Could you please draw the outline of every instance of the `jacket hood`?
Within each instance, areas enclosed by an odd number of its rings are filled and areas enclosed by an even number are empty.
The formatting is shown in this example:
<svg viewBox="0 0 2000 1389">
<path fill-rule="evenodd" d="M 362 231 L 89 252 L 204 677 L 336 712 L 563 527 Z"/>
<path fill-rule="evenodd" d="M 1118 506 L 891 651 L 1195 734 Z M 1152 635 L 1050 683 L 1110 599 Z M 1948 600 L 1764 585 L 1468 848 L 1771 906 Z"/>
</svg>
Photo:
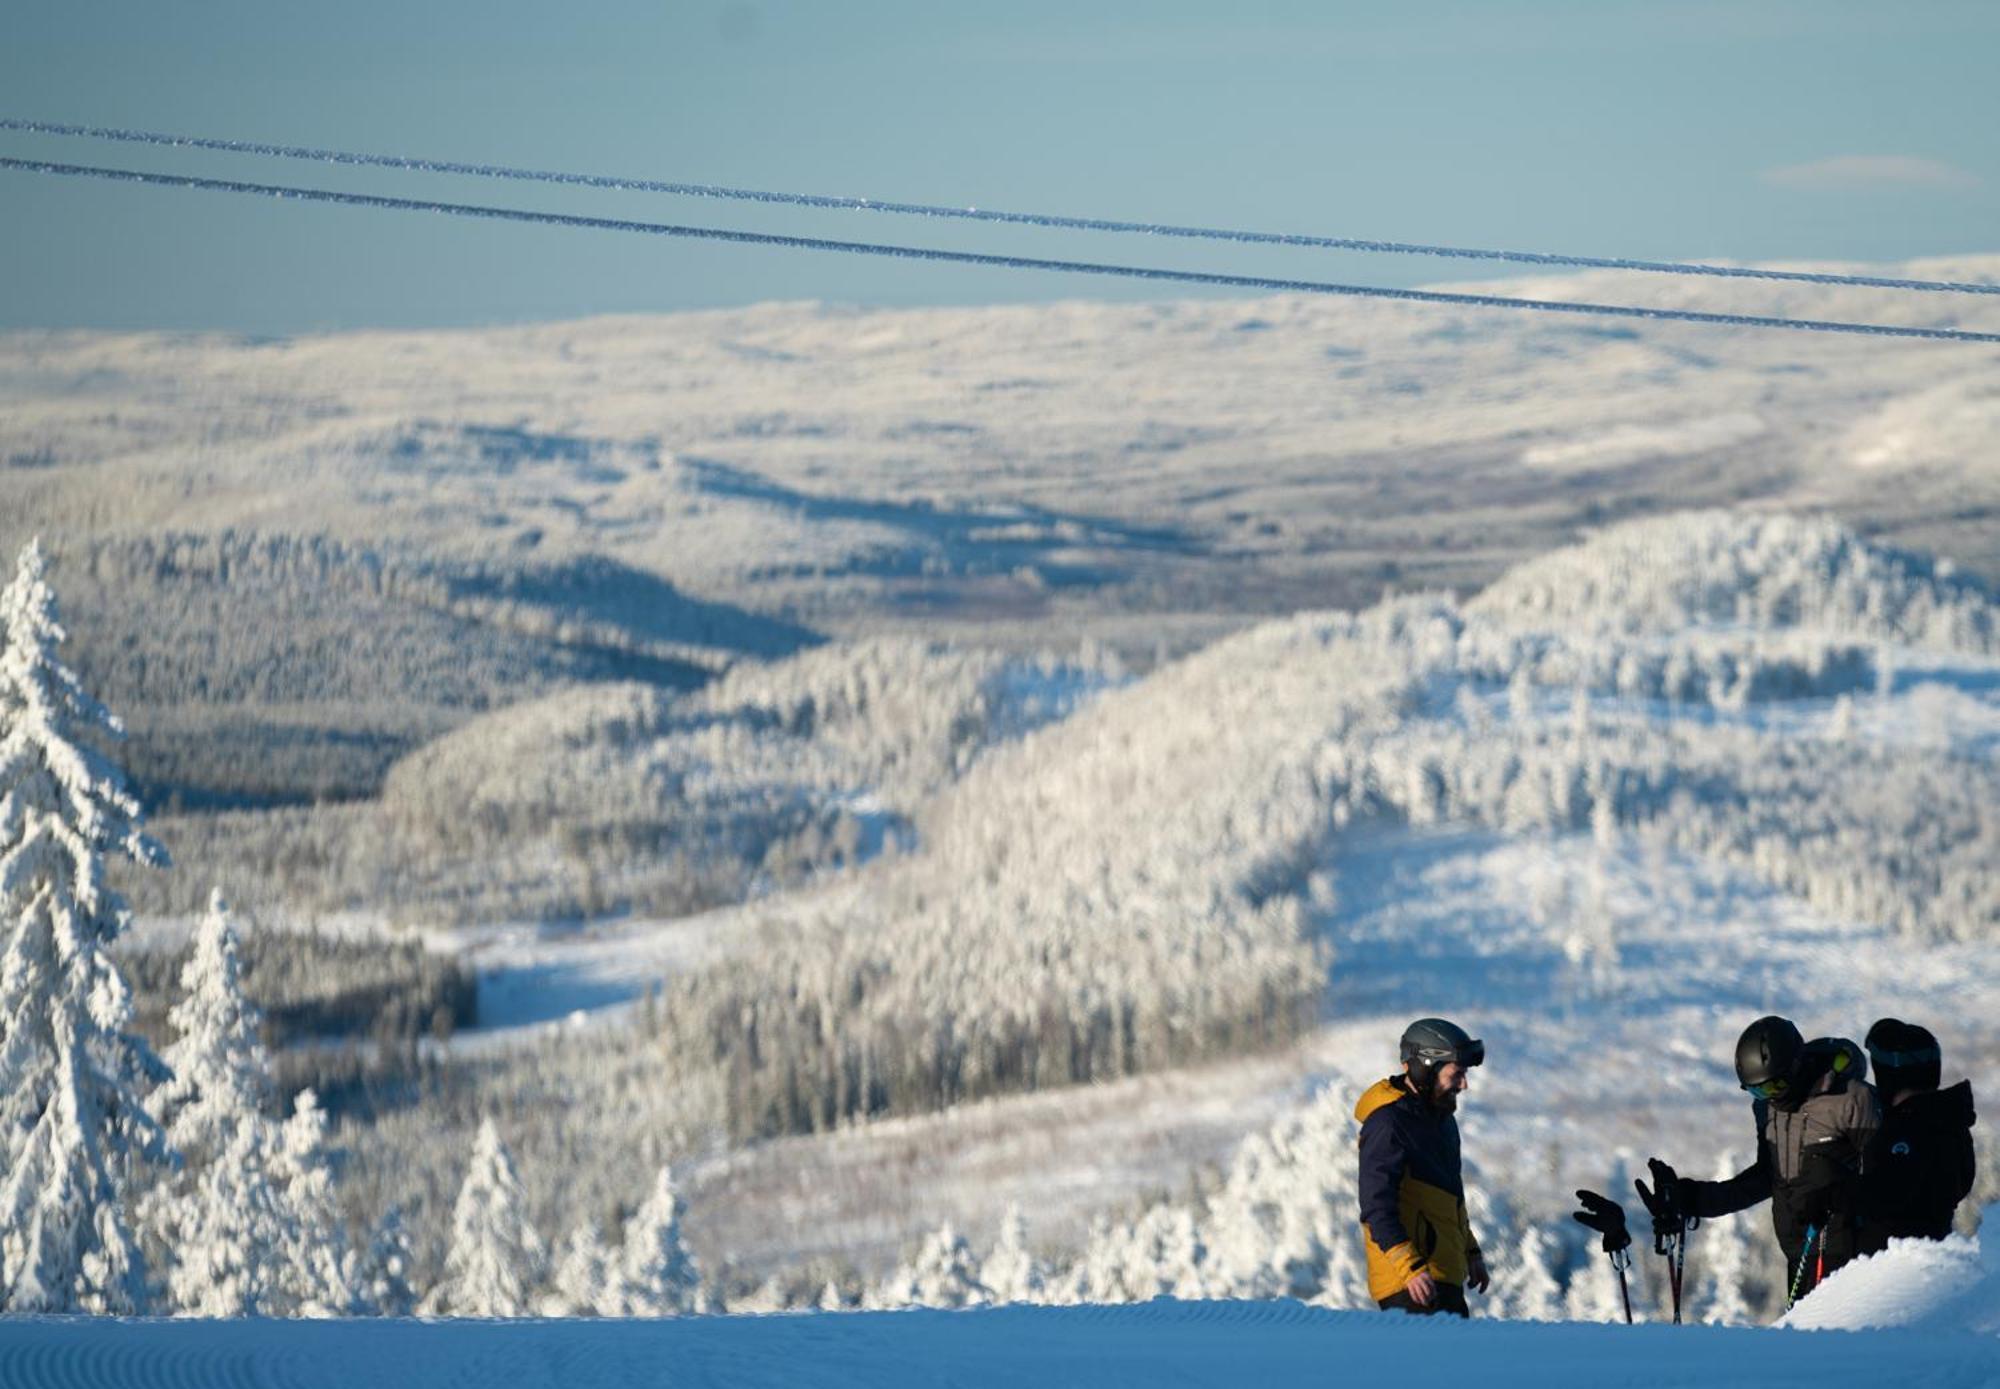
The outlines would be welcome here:
<svg viewBox="0 0 2000 1389">
<path fill-rule="evenodd" d="M 1772 1097 L 1768 1102 L 1772 1107 L 1788 1113 L 1796 1112 L 1810 1099 L 1822 1094 L 1838 1092 L 1865 1079 L 1867 1064 L 1865 1053 L 1849 1039 L 1822 1036 L 1807 1043 L 1792 1077 L 1792 1084 L 1786 1094 Z"/>
<path fill-rule="evenodd" d="M 1365 1122 L 1370 1115 L 1388 1105 L 1410 1097 L 1408 1092 L 1398 1084 L 1398 1077 L 1389 1077 L 1377 1082 L 1364 1092 L 1356 1104 L 1354 1115 L 1357 1122 Z"/>
<path fill-rule="evenodd" d="M 1977 1122 L 1970 1080 L 1962 1080 L 1956 1084 L 1939 1090 L 1919 1093 L 1911 1096 L 1895 1108 L 1907 1112 L 1927 1123 L 1948 1128 L 1971 1128 Z"/>
</svg>

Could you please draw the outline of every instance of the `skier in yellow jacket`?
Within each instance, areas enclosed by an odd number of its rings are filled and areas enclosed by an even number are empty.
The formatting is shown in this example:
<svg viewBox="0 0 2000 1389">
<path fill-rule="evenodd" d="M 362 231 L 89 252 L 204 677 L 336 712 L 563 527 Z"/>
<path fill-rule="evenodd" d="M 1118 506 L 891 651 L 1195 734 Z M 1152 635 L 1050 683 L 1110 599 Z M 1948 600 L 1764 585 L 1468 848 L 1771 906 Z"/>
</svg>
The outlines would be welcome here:
<svg viewBox="0 0 2000 1389">
<path fill-rule="evenodd" d="M 1484 1293 L 1489 1283 L 1487 1269 L 1469 1224 L 1461 1175 L 1460 1138 L 1455 1116 L 1458 1095 L 1466 1089 L 1469 1070 L 1484 1061 L 1484 1045 L 1447 1020 L 1426 1017 L 1411 1024 L 1400 1039 L 1404 1073 L 1375 1083 L 1360 1098 L 1354 1114 L 1361 1125 L 1359 1144 L 1359 1201 L 1371 1294 L 1383 1308 L 1425 1314 L 1445 1311 L 1467 1317 L 1466 1287 Z"/>
</svg>

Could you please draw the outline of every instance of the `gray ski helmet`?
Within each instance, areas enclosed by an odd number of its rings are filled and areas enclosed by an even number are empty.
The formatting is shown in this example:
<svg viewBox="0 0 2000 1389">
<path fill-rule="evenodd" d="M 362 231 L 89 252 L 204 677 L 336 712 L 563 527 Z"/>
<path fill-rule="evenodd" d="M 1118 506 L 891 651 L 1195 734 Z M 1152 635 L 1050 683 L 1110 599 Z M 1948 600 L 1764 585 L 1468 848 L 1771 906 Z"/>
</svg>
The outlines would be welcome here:
<svg viewBox="0 0 2000 1389">
<path fill-rule="evenodd" d="M 1450 1061 L 1469 1068 L 1483 1064 L 1485 1052 L 1483 1041 L 1470 1037 L 1459 1025 L 1440 1018 L 1423 1018 L 1412 1023 L 1405 1029 L 1400 1041 L 1400 1058 L 1414 1068 L 1434 1070 Z"/>
<path fill-rule="evenodd" d="M 1740 1085 L 1746 1089 L 1773 1085 L 1790 1079 L 1797 1067 L 1805 1046 L 1802 1034 L 1790 1020 L 1776 1016 L 1766 1016 L 1755 1021 L 1743 1032 L 1736 1046 L 1735 1065 Z"/>
</svg>

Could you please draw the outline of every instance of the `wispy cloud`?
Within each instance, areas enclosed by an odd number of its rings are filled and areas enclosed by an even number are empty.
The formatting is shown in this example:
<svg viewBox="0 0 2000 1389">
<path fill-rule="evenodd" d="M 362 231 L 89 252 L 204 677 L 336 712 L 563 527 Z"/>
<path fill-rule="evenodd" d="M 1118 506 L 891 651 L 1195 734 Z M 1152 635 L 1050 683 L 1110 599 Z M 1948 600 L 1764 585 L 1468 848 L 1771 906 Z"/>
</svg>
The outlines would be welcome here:
<svg viewBox="0 0 2000 1389">
<path fill-rule="evenodd" d="M 1761 176 L 1764 182 L 1785 189 L 1813 192 L 1857 192 L 1911 189 L 1932 190 L 1963 190 L 1978 186 L 1981 180 L 1974 174 L 1944 162 L 1922 157 L 1894 155 L 1842 155 L 1814 161 L 1768 169 Z"/>
</svg>

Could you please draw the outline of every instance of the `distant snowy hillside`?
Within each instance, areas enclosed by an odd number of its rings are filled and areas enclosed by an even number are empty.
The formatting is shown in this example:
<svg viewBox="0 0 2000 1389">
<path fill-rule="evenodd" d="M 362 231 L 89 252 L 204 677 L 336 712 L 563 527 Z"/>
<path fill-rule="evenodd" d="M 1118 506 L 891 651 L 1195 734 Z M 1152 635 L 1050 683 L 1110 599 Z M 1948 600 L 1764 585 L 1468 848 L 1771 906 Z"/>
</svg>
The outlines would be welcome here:
<svg viewBox="0 0 2000 1389">
<path fill-rule="evenodd" d="M 911 821 L 926 798 L 948 785 L 990 748 L 1064 716 L 1107 683 L 1104 671 L 1046 657 L 1039 662 L 901 638 L 829 645 L 775 664 L 742 664 L 704 689 L 679 696 L 640 685 L 592 686 L 483 716 L 399 762 L 386 779 L 381 803 L 404 853 L 478 862 L 494 874 L 485 894 L 449 911 L 456 919 L 534 911 L 533 874 L 563 878 L 565 858 L 594 865 L 592 897 L 580 914 L 595 917 L 634 903 L 724 904 L 819 871 L 855 866 L 894 844 L 914 845 Z M 509 877 L 520 880 L 513 912 L 495 893 Z"/>
<path fill-rule="evenodd" d="M 1537 627 L 1678 633 L 1688 628 L 1719 625 L 1763 633 L 1795 627 L 1860 640 L 1974 654 L 2000 653 L 2000 628 L 1990 587 L 1958 574 L 1950 562 L 1870 545 L 1834 521 L 1783 516 L 1755 517 L 1719 511 L 1667 517 L 1616 527 L 1576 547 L 1518 565 L 1468 605 L 1468 612 Z"/>
<path fill-rule="evenodd" d="M 447 332 L 343 333 L 274 341 L 176 334 L 0 333 L 0 553 L 41 532 L 72 602 L 75 664 L 147 734 L 133 770 L 153 803 L 296 805 L 372 794 L 390 761 L 479 712 L 585 682 L 691 683 L 734 659 L 778 657 L 821 639 L 894 633 L 1027 651 L 1096 637 L 1139 667 L 1285 612 L 1365 606 L 1391 590 L 1471 591 L 1600 524 L 1700 505 L 1824 512 L 1894 544 L 1954 555 L 1974 572 L 2000 577 L 1992 352 L 1970 345 L 1624 323 L 1298 296 L 1192 302 L 876 310 L 810 303 Z M 1994 327 L 1993 299 L 1603 273 L 1498 282 L 1499 294 Z M 1932 261 L 1889 272 L 1972 282 L 2000 277 L 2000 256 Z"/>
</svg>

